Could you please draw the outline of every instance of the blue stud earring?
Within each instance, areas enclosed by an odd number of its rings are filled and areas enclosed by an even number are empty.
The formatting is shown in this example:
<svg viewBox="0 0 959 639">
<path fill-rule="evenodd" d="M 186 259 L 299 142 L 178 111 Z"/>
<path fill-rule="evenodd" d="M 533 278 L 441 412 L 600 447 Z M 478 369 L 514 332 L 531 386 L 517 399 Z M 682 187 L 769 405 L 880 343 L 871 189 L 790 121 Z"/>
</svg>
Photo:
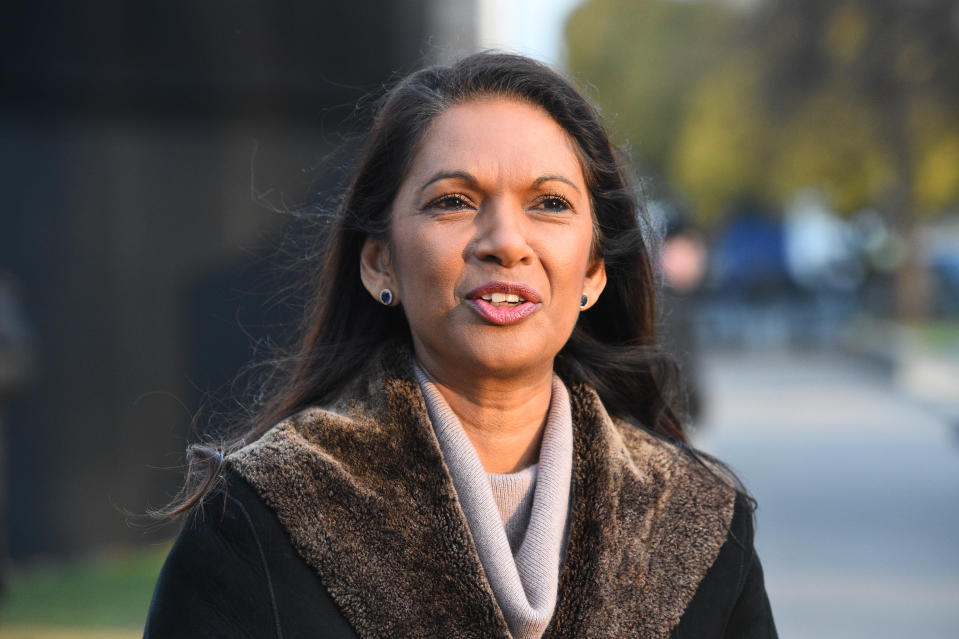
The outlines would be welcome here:
<svg viewBox="0 0 959 639">
<path fill-rule="evenodd" d="M 586 294 L 582 294 L 581 299 L 581 303 L 580 305 L 583 310 L 585 309 L 588 303 L 588 297 Z"/>
<path fill-rule="evenodd" d="M 379 298 L 382 304 L 388 306 L 391 304 L 393 297 L 392 291 L 388 288 L 384 288 L 379 294 Z"/>
</svg>

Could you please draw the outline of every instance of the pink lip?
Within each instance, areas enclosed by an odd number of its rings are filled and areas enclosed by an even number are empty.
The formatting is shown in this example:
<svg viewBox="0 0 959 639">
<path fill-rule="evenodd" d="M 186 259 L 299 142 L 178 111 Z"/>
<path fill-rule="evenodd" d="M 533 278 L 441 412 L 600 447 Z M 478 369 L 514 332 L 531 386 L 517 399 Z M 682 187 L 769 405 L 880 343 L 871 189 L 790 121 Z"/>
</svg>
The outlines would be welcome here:
<svg viewBox="0 0 959 639">
<path fill-rule="evenodd" d="M 522 321 L 536 310 L 540 305 L 541 298 L 535 290 L 523 284 L 509 282 L 491 281 L 474 288 L 466 296 L 471 305 L 481 317 L 496 325 L 510 325 Z M 495 306 L 482 299 L 482 296 L 493 293 L 514 294 L 521 296 L 525 301 L 515 306 Z"/>
</svg>

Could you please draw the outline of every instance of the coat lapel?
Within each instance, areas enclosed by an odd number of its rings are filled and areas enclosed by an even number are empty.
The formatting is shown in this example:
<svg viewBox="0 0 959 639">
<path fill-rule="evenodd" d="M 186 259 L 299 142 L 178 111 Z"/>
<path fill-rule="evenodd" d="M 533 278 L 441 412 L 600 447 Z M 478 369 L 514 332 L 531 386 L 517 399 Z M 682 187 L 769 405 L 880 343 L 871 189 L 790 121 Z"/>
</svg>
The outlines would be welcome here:
<svg viewBox="0 0 959 639">
<path fill-rule="evenodd" d="M 311 565 L 360 637 L 509 637 L 508 627 L 490 589 L 430 423 L 408 354 L 388 352 L 375 366 L 381 369 L 345 394 L 350 399 L 327 409 L 309 409 L 273 428 L 258 441 L 232 455 L 229 461 L 275 511 L 301 556 Z"/>
<path fill-rule="evenodd" d="M 256 442 L 231 455 L 228 460 L 274 510 L 303 559 L 317 571 L 324 585 L 360 637 L 509 637 L 508 628 L 487 581 L 427 415 L 425 404 L 413 375 L 409 352 L 389 349 L 343 396 L 348 398 L 325 409 L 311 408 L 277 425 Z M 561 574 L 557 610 L 545 635 L 550 637 L 628 636 L 667 637 L 723 544 L 732 515 L 734 491 L 663 442 L 635 427 L 609 418 L 594 391 L 584 386 L 570 386 L 574 431 L 573 496 L 569 542 Z"/>
<path fill-rule="evenodd" d="M 610 418 L 594 390 L 578 384 L 570 389 L 574 430 L 574 455 L 572 521 L 564 566 L 560 576 L 558 606 L 545 637 L 623 637 L 668 638 L 725 541 L 733 513 L 735 489 L 675 447 L 633 425 Z"/>
</svg>

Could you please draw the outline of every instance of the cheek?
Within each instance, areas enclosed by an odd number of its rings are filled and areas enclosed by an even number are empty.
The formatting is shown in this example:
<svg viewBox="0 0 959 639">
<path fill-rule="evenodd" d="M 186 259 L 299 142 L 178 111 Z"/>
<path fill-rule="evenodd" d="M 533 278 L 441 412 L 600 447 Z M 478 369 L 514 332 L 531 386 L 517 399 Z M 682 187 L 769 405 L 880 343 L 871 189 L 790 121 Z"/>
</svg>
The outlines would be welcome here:
<svg viewBox="0 0 959 639">
<path fill-rule="evenodd" d="M 552 264 L 552 278 L 564 297 L 574 295 L 578 299 L 584 282 L 593 251 L 592 242 L 584 242 L 582 234 L 575 234 L 564 241 L 558 240 L 549 247 L 553 251 Z M 557 247 L 562 247 L 566 250 L 557 251 Z"/>
<path fill-rule="evenodd" d="M 444 298 L 451 298 L 457 272 L 455 265 L 456 256 L 448 248 L 448 238 L 436 238 L 420 229 L 405 229 L 402 237 L 394 239 L 394 271 L 400 294 L 409 304 L 408 313 L 412 310 L 416 313 L 429 312 L 430 308 L 441 308 Z"/>
</svg>

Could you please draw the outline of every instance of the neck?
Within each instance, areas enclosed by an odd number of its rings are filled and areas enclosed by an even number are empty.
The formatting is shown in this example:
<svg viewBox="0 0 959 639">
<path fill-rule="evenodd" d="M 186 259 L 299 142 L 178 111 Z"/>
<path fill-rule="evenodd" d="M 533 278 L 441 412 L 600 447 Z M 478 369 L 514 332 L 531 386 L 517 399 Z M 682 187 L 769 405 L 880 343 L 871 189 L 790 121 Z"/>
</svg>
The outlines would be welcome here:
<svg viewBox="0 0 959 639">
<path fill-rule="evenodd" d="M 436 387 L 460 421 L 486 471 L 490 473 L 508 473 L 518 471 L 537 462 L 543 433 L 549 411 L 552 391 L 552 367 L 509 377 L 498 375 L 478 376 L 466 366 L 451 370 L 419 358 L 420 366 Z"/>
</svg>

